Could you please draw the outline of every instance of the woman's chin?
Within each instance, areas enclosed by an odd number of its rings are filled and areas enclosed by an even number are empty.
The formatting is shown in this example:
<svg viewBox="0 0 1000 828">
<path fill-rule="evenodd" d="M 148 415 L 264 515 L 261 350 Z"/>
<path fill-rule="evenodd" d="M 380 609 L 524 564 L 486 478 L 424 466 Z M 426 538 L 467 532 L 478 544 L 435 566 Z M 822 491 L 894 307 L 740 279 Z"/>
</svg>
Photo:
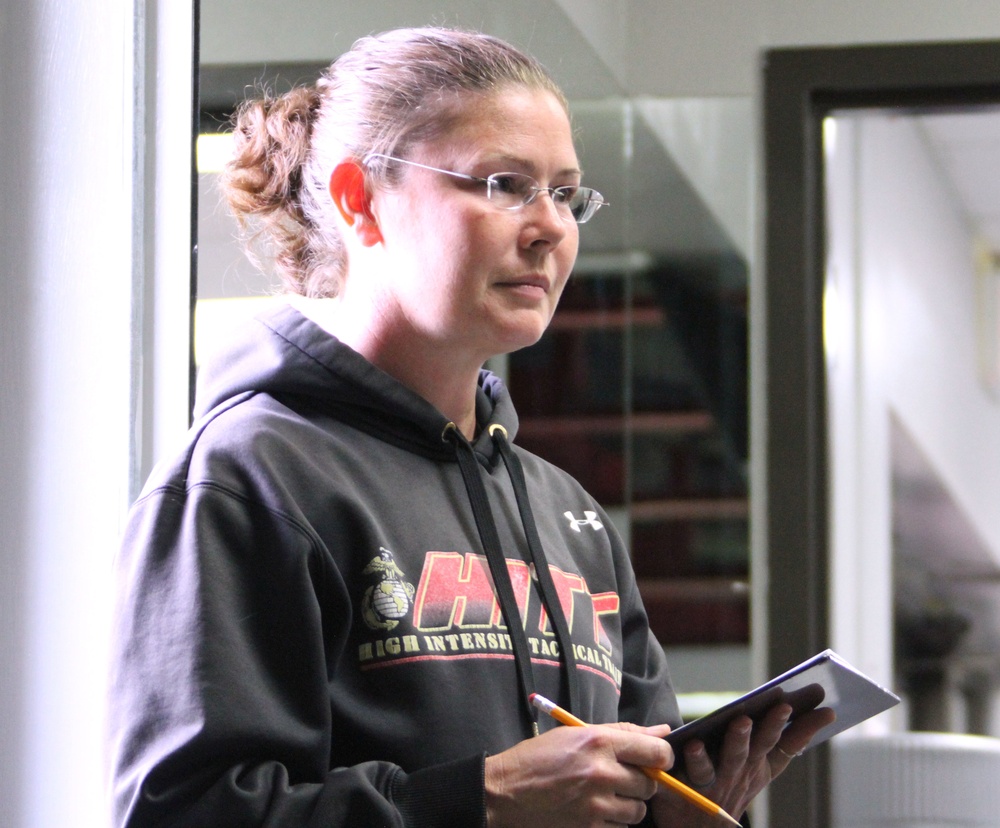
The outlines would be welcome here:
<svg viewBox="0 0 1000 828">
<path fill-rule="evenodd" d="M 537 343 L 545 332 L 547 325 L 538 324 L 531 326 L 522 326 L 508 331 L 506 335 L 500 338 L 498 343 L 502 350 L 496 350 L 497 354 L 515 352 L 531 346 Z"/>
</svg>

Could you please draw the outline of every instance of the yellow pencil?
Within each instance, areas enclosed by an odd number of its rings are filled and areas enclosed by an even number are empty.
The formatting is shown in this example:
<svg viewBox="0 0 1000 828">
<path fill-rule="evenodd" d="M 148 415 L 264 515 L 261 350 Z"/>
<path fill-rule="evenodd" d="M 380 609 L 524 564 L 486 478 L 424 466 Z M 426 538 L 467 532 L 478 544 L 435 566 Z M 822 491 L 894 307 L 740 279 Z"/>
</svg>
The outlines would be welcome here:
<svg viewBox="0 0 1000 828">
<path fill-rule="evenodd" d="M 718 805 L 660 769 L 643 767 L 643 772 L 652 779 L 670 788 L 707 813 L 721 817 L 733 825 L 740 826 L 739 822 Z M 533 692 L 529 698 L 532 704 L 564 725 L 575 726 L 588 726 L 585 722 L 543 696 Z"/>
</svg>

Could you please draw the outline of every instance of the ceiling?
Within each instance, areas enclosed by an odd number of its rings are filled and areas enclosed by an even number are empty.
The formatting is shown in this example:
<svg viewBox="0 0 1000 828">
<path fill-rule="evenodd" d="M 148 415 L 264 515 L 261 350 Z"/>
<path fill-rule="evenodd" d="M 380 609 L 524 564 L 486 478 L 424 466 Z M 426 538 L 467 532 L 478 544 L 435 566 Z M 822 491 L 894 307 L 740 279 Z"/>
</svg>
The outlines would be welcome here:
<svg viewBox="0 0 1000 828">
<path fill-rule="evenodd" d="M 970 221 L 993 251 L 1000 251 L 1000 111 L 993 109 L 980 109 L 974 112 L 954 112 L 919 115 L 918 120 L 930 146 L 952 186 Z"/>
</svg>

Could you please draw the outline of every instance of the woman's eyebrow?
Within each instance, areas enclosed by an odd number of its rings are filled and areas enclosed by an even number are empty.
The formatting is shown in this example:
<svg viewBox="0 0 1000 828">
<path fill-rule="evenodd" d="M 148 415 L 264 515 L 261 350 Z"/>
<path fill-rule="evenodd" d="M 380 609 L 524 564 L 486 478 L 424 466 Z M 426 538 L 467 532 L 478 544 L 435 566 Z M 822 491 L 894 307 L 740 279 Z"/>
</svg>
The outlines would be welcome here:
<svg viewBox="0 0 1000 828">
<path fill-rule="evenodd" d="M 518 156 L 510 155 L 502 153 L 494 156 L 486 156 L 480 159 L 478 163 L 499 164 L 508 164 L 512 167 L 511 171 L 515 171 L 519 169 L 524 170 L 533 175 L 537 175 L 539 168 L 537 164 L 531 160 Z M 566 167 L 556 172 L 554 177 L 570 175 L 583 176 L 583 170 L 576 167 Z"/>
</svg>

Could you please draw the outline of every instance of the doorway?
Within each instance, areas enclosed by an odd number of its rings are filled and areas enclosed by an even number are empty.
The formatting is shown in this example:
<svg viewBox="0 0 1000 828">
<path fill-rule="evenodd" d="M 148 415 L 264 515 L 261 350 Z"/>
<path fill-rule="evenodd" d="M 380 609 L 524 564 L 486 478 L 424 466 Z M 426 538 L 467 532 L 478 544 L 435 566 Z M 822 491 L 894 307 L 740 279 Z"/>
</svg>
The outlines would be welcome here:
<svg viewBox="0 0 1000 828">
<path fill-rule="evenodd" d="M 844 438 L 836 387 L 831 385 L 831 343 L 823 335 L 838 328 L 830 321 L 844 292 L 830 289 L 843 271 L 856 272 L 853 260 L 844 264 L 831 258 L 831 221 L 838 206 L 830 201 L 826 150 L 830 150 L 830 124 L 845 114 L 874 110 L 907 116 L 995 107 L 1000 101 L 1000 43 L 983 42 L 821 49 L 783 49 L 767 52 L 764 77 L 765 223 L 766 404 L 766 515 L 764 537 L 769 585 L 767 601 L 768 671 L 775 674 L 839 640 L 846 619 L 854 625 L 854 640 L 876 641 L 861 648 L 859 668 L 889 680 L 893 666 L 893 556 L 857 547 L 858 534 L 843 538 L 853 519 L 859 499 L 858 485 L 848 486 L 846 500 L 832 446 Z M 831 825 L 830 762 L 827 748 L 806 755 L 775 783 L 769 824 L 772 828 Z M 854 441 L 854 484 L 867 480 L 868 460 Z M 846 613 L 841 598 L 862 585 L 873 593 L 854 597 L 854 610 Z M 890 497 L 881 512 L 892 548 L 892 510 Z M 891 445 L 907 446 L 904 427 Z M 848 229 L 857 217 L 848 204 Z M 869 570 L 859 580 L 862 559 Z M 891 492 L 892 477 L 881 482 Z"/>
</svg>

